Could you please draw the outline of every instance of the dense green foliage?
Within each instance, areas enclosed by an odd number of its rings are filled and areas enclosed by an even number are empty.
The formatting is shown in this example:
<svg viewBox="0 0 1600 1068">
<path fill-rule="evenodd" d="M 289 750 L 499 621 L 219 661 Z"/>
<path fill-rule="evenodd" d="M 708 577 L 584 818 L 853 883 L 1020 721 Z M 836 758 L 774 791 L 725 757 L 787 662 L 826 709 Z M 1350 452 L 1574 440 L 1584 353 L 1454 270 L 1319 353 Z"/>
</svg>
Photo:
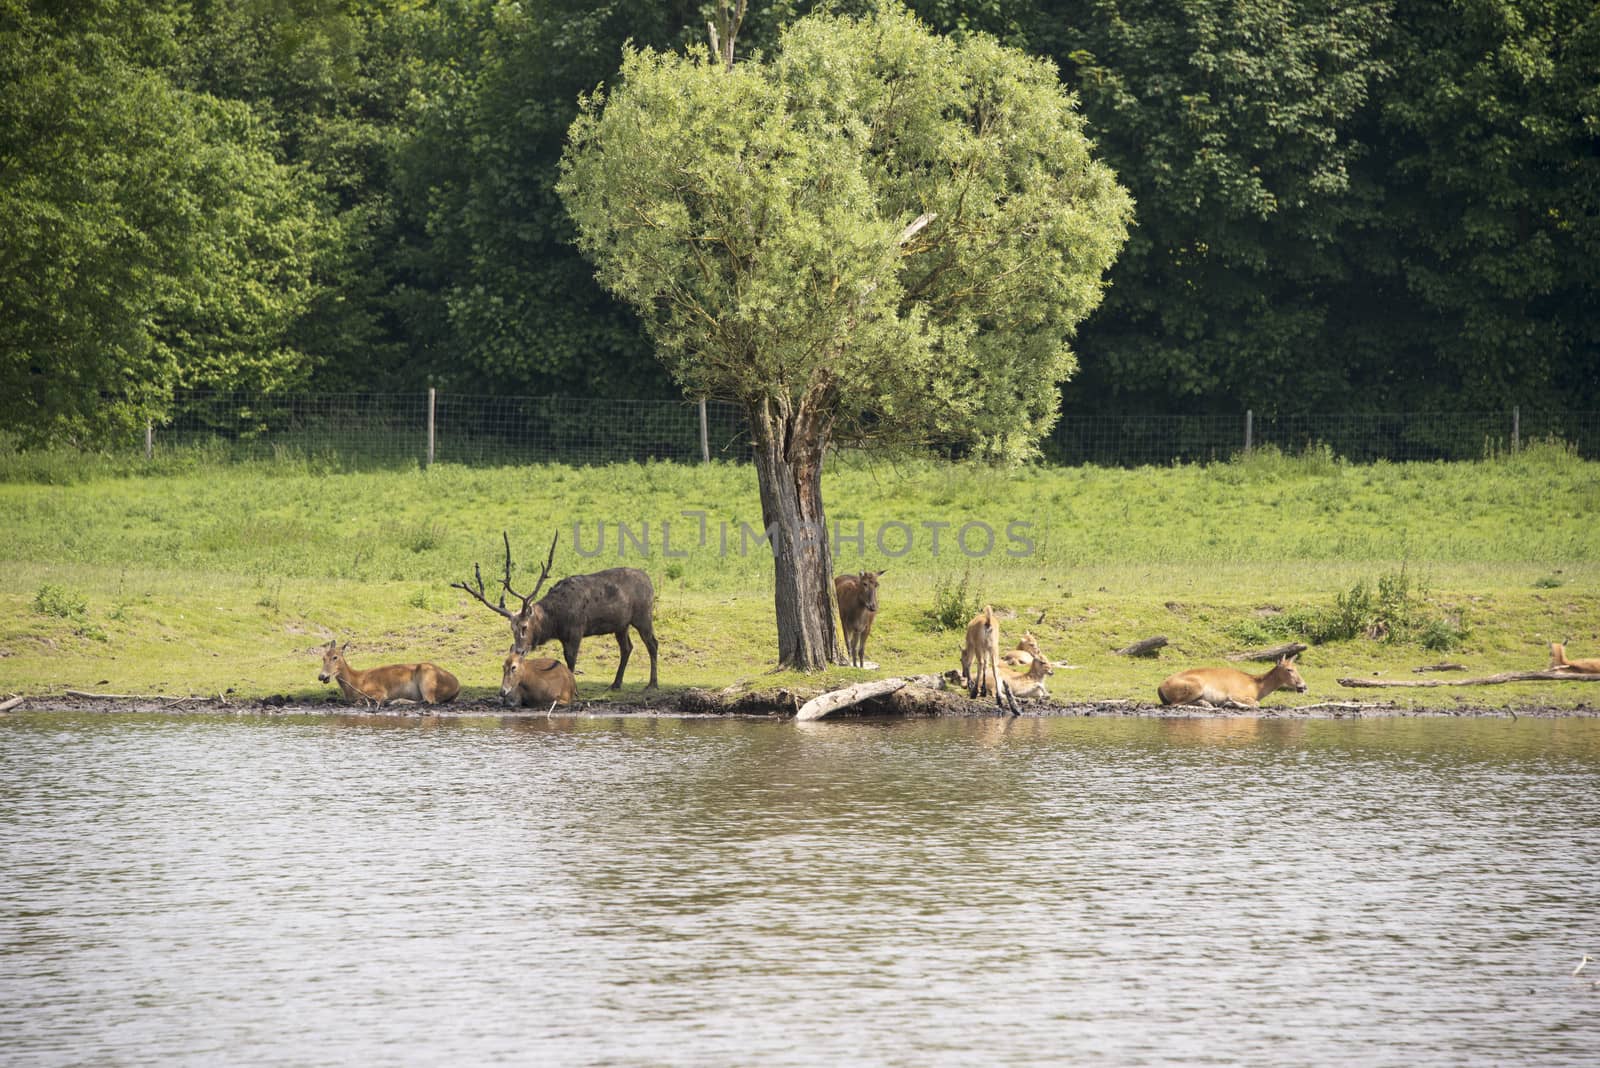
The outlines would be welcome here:
<svg viewBox="0 0 1600 1068">
<path fill-rule="evenodd" d="M 1057 387 L 1076 367 L 1067 339 L 1101 298 L 1101 278 L 1125 240 L 1130 203 L 1110 172 L 1091 157 L 1082 122 L 1051 66 L 980 36 L 960 42 L 932 35 L 906 14 L 864 19 L 811 15 L 784 31 L 772 61 L 724 64 L 711 55 L 628 51 L 610 97 L 590 97 L 573 130 L 561 191 L 602 282 L 637 308 L 673 377 L 688 393 L 731 400 L 778 422 L 788 456 L 838 437 L 854 440 L 969 443 L 986 455 L 1018 458 L 1056 422 Z"/>
<path fill-rule="evenodd" d="M 164 410 L 173 387 L 411 389 L 435 382 L 459 390 L 667 395 L 676 391 L 634 316 L 595 282 L 555 191 L 560 155 L 581 94 L 615 81 L 624 45 L 671 50 L 704 40 L 707 4 L 556 0 L 156 0 L 0 1 L 0 417 L 29 437 L 79 440 L 120 431 Z M 982 32 L 1056 62 L 1117 180 L 1135 196 L 1137 221 L 1104 301 L 1073 342 L 1081 371 L 1062 393 L 1069 410 L 1270 411 L 1600 403 L 1600 10 L 1586 0 L 1177 0 L 915 0 L 910 6 L 933 28 L 961 39 Z M 790 0 L 754 6 L 739 41 L 742 58 L 774 53 L 780 28 L 815 5 Z M 849 14 L 879 5 L 850 0 L 832 7 Z"/>
</svg>

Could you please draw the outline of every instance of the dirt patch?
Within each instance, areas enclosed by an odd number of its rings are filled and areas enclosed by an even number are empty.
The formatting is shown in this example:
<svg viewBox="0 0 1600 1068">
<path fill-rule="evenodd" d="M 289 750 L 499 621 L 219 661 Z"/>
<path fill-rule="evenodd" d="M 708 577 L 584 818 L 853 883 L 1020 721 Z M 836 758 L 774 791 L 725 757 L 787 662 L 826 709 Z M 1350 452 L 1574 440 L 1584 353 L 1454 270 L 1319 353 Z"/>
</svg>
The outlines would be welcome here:
<svg viewBox="0 0 1600 1068">
<path fill-rule="evenodd" d="M 66 712 L 120 714 L 262 715 L 267 716 L 310 715 L 338 716 L 546 718 L 543 709 L 507 708 L 494 699 L 459 700 L 440 707 L 399 702 L 381 709 L 352 706 L 337 697 L 311 699 L 279 695 L 247 700 L 197 697 L 30 695 L 8 712 Z M 1222 718 L 1295 719 L 1414 718 L 1595 718 L 1600 709 L 1582 703 L 1574 707 L 1459 705 L 1447 708 L 1420 708 L 1386 702 L 1351 701 L 1302 706 L 1270 705 L 1254 710 L 1171 707 L 1135 701 L 1111 700 L 1058 704 L 1047 700 L 1020 701 L 1024 717 Z M 779 690 L 735 693 L 694 690 L 663 694 L 651 705 L 588 700 L 554 710 L 555 717 L 733 717 L 775 719 L 792 718 L 802 703 L 816 694 Z M 1004 715 L 990 700 L 971 701 L 963 692 L 912 685 L 841 712 L 829 719 L 992 717 Z"/>
</svg>

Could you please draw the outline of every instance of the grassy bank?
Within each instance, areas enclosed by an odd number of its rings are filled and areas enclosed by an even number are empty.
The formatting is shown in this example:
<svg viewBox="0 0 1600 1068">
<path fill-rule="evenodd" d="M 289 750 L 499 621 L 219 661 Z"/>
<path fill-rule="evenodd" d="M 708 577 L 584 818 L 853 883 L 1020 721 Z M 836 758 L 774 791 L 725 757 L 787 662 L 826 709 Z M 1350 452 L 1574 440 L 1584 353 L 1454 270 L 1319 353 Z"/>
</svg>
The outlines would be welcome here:
<svg viewBox="0 0 1600 1068">
<path fill-rule="evenodd" d="M 841 570 L 885 569 L 882 609 L 868 652 L 889 673 L 953 667 L 964 615 L 988 601 L 1013 614 L 1008 635 L 1030 626 L 1053 657 L 1078 666 L 1052 680 L 1057 698 L 1150 698 L 1164 674 L 1242 648 L 1299 638 L 1316 642 L 1304 659 L 1310 701 L 1374 695 L 1336 687 L 1341 675 L 1400 675 L 1447 658 L 1482 673 L 1543 667 L 1547 642 L 1569 638 L 1575 653 L 1600 653 L 1600 466 L 1548 445 L 1484 463 L 1347 465 L 1320 451 L 1293 458 L 1270 452 L 1207 467 L 998 471 L 978 466 L 837 459 L 823 483 Z M 0 585 L 0 691 L 34 693 L 68 688 L 170 694 L 319 695 L 314 648 L 331 635 L 350 640 L 356 666 L 428 657 L 456 671 L 470 695 L 495 687 L 508 634 L 501 620 L 450 586 L 480 561 L 491 584 L 500 574 L 502 529 L 511 530 L 517 588 L 529 586 L 553 534 L 560 534 L 555 576 L 624 564 L 645 568 L 656 582 L 664 687 L 777 686 L 797 681 L 772 674 L 771 559 L 762 543 L 754 474 L 748 467 L 657 464 L 345 472 L 301 457 L 234 467 L 194 456 L 163 457 L 157 473 L 14 454 L 0 458 L 0 510 L 7 528 Z M 1547 683 L 1477 690 L 1391 691 L 1409 701 L 1574 704 L 1600 698 L 1595 688 Z M 580 694 L 598 698 L 615 670 L 615 642 L 600 637 L 584 643 Z M 1159 661 L 1129 661 L 1109 651 L 1159 633 L 1172 643 Z M 648 668 L 637 649 L 624 695 L 635 696 Z"/>
</svg>

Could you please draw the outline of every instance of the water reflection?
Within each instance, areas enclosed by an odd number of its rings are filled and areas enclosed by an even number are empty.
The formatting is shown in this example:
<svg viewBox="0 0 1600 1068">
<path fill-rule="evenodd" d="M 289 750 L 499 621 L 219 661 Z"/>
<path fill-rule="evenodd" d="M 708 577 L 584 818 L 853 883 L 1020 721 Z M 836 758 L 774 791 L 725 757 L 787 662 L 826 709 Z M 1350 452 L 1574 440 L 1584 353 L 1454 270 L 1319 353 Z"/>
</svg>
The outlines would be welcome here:
<svg viewBox="0 0 1600 1068">
<path fill-rule="evenodd" d="M 1583 1063 L 1595 1047 L 1597 991 L 1569 974 L 1582 951 L 1598 957 L 1592 906 L 1600 821 L 1600 725 L 1593 721 L 988 719 L 800 725 L 665 719 L 350 717 L 230 719 L 24 715 L 0 720 L 0 991 L 6 1063 L 894 1063 Z"/>
</svg>

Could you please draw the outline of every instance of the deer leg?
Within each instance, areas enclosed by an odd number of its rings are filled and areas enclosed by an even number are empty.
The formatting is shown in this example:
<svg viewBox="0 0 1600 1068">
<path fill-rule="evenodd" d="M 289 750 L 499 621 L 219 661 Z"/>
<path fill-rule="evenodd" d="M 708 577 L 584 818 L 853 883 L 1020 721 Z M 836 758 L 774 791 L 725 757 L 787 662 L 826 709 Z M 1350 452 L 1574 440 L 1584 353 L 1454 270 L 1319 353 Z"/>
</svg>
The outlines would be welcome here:
<svg viewBox="0 0 1600 1068">
<path fill-rule="evenodd" d="M 632 643 L 628 635 L 626 626 L 615 633 L 619 648 L 619 664 L 616 677 L 610 689 L 615 690 L 620 689 L 632 648 Z"/>
<path fill-rule="evenodd" d="M 576 662 L 581 643 L 581 638 L 563 638 L 562 643 L 564 660 L 570 672 L 576 677 Z"/>
<path fill-rule="evenodd" d="M 657 668 L 658 642 L 653 632 L 653 624 L 647 621 L 644 626 L 635 626 L 648 651 L 650 659 L 650 679 L 645 689 L 657 689 Z"/>
</svg>

